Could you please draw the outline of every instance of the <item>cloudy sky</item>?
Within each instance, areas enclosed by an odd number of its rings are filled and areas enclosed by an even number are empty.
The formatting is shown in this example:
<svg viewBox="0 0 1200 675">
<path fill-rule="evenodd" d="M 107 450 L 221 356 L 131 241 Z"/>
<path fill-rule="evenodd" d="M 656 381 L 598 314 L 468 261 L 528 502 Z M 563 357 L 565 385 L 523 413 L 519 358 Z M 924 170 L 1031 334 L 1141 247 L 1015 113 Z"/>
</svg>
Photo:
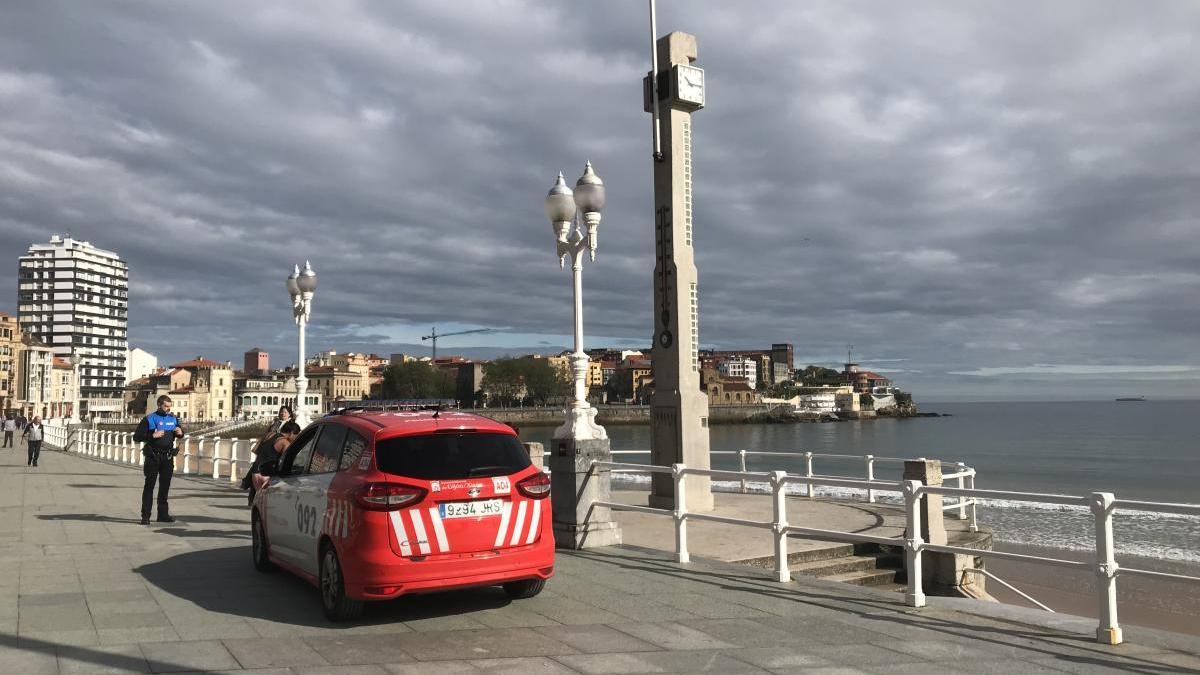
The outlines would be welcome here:
<svg viewBox="0 0 1200 675">
<path fill-rule="evenodd" d="M 198 355 L 237 361 L 250 346 L 266 348 L 275 364 L 295 361 L 295 331 L 283 282 L 293 262 L 310 259 L 320 276 L 309 345 L 314 349 L 428 352 L 419 339 L 435 323 L 440 331 L 486 327 L 494 333 L 445 339 L 441 352 L 480 346 L 525 351 L 569 344 L 570 274 L 559 270 L 541 201 L 560 168 L 572 182 L 590 158 L 610 191 L 596 261 L 584 270 L 588 344 L 637 345 L 650 340 L 653 263 L 650 120 L 641 110 L 641 76 L 649 69 L 647 6 L 642 0 L 434 2 L 295 0 L 173 2 L 14 0 L 0 8 L 0 256 L 0 311 L 15 312 L 16 258 L 32 243 L 67 233 L 120 253 L 130 264 L 130 341 L 171 361 Z M 839 364 L 851 343 L 856 357 L 927 400 L 1200 396 L 1200 76 L 1200 4 L 1193 2 L 709 2 L 661 0 L 658 29 L 694 32 L 708 80 L 707 108 L 695 115 L 696 225 L 703 344 L 724 349 L 794 342 L 799 363 Z"/>
</svg>

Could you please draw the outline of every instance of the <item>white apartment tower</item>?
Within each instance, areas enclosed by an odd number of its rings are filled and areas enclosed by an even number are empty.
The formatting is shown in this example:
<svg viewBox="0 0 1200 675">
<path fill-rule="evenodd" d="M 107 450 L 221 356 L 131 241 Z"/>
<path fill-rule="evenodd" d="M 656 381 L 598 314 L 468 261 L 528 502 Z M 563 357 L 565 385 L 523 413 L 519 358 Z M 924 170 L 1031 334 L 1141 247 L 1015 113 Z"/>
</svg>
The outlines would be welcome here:
<svg viewBox="0 0 1200 675">
<path fill-rule="evenodd" d="M 81 412 L 101 416 L 121 413 L 126 364 L 128 309 L 128 267 L 116 253 L 97 248 L 88 242 L 55 236 L 46 244 L 33 244 L 19 260 L 18 319 L 20 328 L 38 338 L 51 347 L 55 356 L 64 358 L 79 355 Z"/>
</svg>

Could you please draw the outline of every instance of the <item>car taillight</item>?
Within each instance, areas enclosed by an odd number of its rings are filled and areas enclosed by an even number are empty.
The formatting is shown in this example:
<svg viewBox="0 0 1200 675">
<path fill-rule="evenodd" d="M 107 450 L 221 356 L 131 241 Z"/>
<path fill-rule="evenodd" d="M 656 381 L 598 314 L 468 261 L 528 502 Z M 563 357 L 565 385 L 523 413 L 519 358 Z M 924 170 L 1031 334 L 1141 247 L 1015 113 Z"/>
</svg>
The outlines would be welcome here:
<svg viewBox="0 0 1200 675">
<path fill-rule="evenodd" d="M 362 508 L 370 510 L 396 510 L 420 501 L 424 496 L 427 490 L 413 486 L 391 483 L 369 483 L 361 488 L 357 494 L 357 502 Z"/>
<path fill-rule="evenodd" d="M 534 499 L 540 499 L 549 495 L 551 487 L 551 482 L 549 477 L 545 473 L 539 472 L 518 482 L 516 486 L 519 492 L 525 496 Z"/>
</svg>

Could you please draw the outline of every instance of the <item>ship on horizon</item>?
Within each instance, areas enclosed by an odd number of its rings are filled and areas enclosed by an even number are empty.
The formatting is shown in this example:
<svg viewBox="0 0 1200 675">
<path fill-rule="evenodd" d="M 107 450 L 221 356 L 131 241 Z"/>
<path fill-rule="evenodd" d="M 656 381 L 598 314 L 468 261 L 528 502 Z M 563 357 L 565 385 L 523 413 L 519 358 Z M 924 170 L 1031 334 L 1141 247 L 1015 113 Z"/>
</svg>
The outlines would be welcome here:
<svg viewBox="0 0 1200 675">
<path fill-rule="evenodd" d="M 1132 397 L 1120 397 L 1115 399 L 1115 401 L 1120 402 L 1141 401 L 1145 401 L 1147 400 L 1145 396 L 1134 396 Z"/>
</svg>

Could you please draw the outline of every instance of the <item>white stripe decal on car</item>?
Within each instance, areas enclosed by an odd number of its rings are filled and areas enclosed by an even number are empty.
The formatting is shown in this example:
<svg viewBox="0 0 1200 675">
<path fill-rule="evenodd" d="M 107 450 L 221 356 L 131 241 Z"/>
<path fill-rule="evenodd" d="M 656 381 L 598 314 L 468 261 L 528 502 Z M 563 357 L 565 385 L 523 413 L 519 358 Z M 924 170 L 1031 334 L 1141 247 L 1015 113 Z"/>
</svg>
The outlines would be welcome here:
<svg viewBox="0 0 1200 675">
<path fill-rule="evenodd" d="M 525 544 L 532 544 L 538 534 L 538 529 L 540 522 L 540 513 L 542 509 L 542 505 L 538 502 L 534 502 L 532 508 L 532 517 L 528 535 L 525 541 Z"/>
<path fill-rule="evenodd" d="M 528 500 L 521 500 L 519 504 L 517 515 L 509 545 L 514 546 L 518 543 L 524 522 L 528 503 Z"/>
<path fill-rule="evenodd" d="M 394 532 L 400 547 L 402 555 L 411 557 L 412 553 L 407 534 L 400 515 L 398 511 L 390 511 L 389 516 L 392 523 Z"/>
<path fill-rule="evenodd" d="M 450 549 L 442 520 L 440 516 L 439 508 L 435 506 L 428 510 L 430 518 L 440 551 L 442 553 L 449 553 Z"/>
<path fill-rule="evenodd" d="M 421 554 L 428 555 L 431 551 L 429 544 L 423 521 L 421 517 L 420 511 L 416 509 L 410 510 L 414 531 Z"/>
<path fill-rule="evenodd" d="M 348 504 L 343 500 L 339 500 L 339 521 L 338 523 L 340 536 L 344 538 L 348 535 Z"/>
<path fill-rule="evenodd" d="M 501 547 L 504 541 L 510 516 L 511 506 L 511 502 L 507 501 L 503 503 L 500 523 L 494 544 L 495 548 Z"/>
</svg>

